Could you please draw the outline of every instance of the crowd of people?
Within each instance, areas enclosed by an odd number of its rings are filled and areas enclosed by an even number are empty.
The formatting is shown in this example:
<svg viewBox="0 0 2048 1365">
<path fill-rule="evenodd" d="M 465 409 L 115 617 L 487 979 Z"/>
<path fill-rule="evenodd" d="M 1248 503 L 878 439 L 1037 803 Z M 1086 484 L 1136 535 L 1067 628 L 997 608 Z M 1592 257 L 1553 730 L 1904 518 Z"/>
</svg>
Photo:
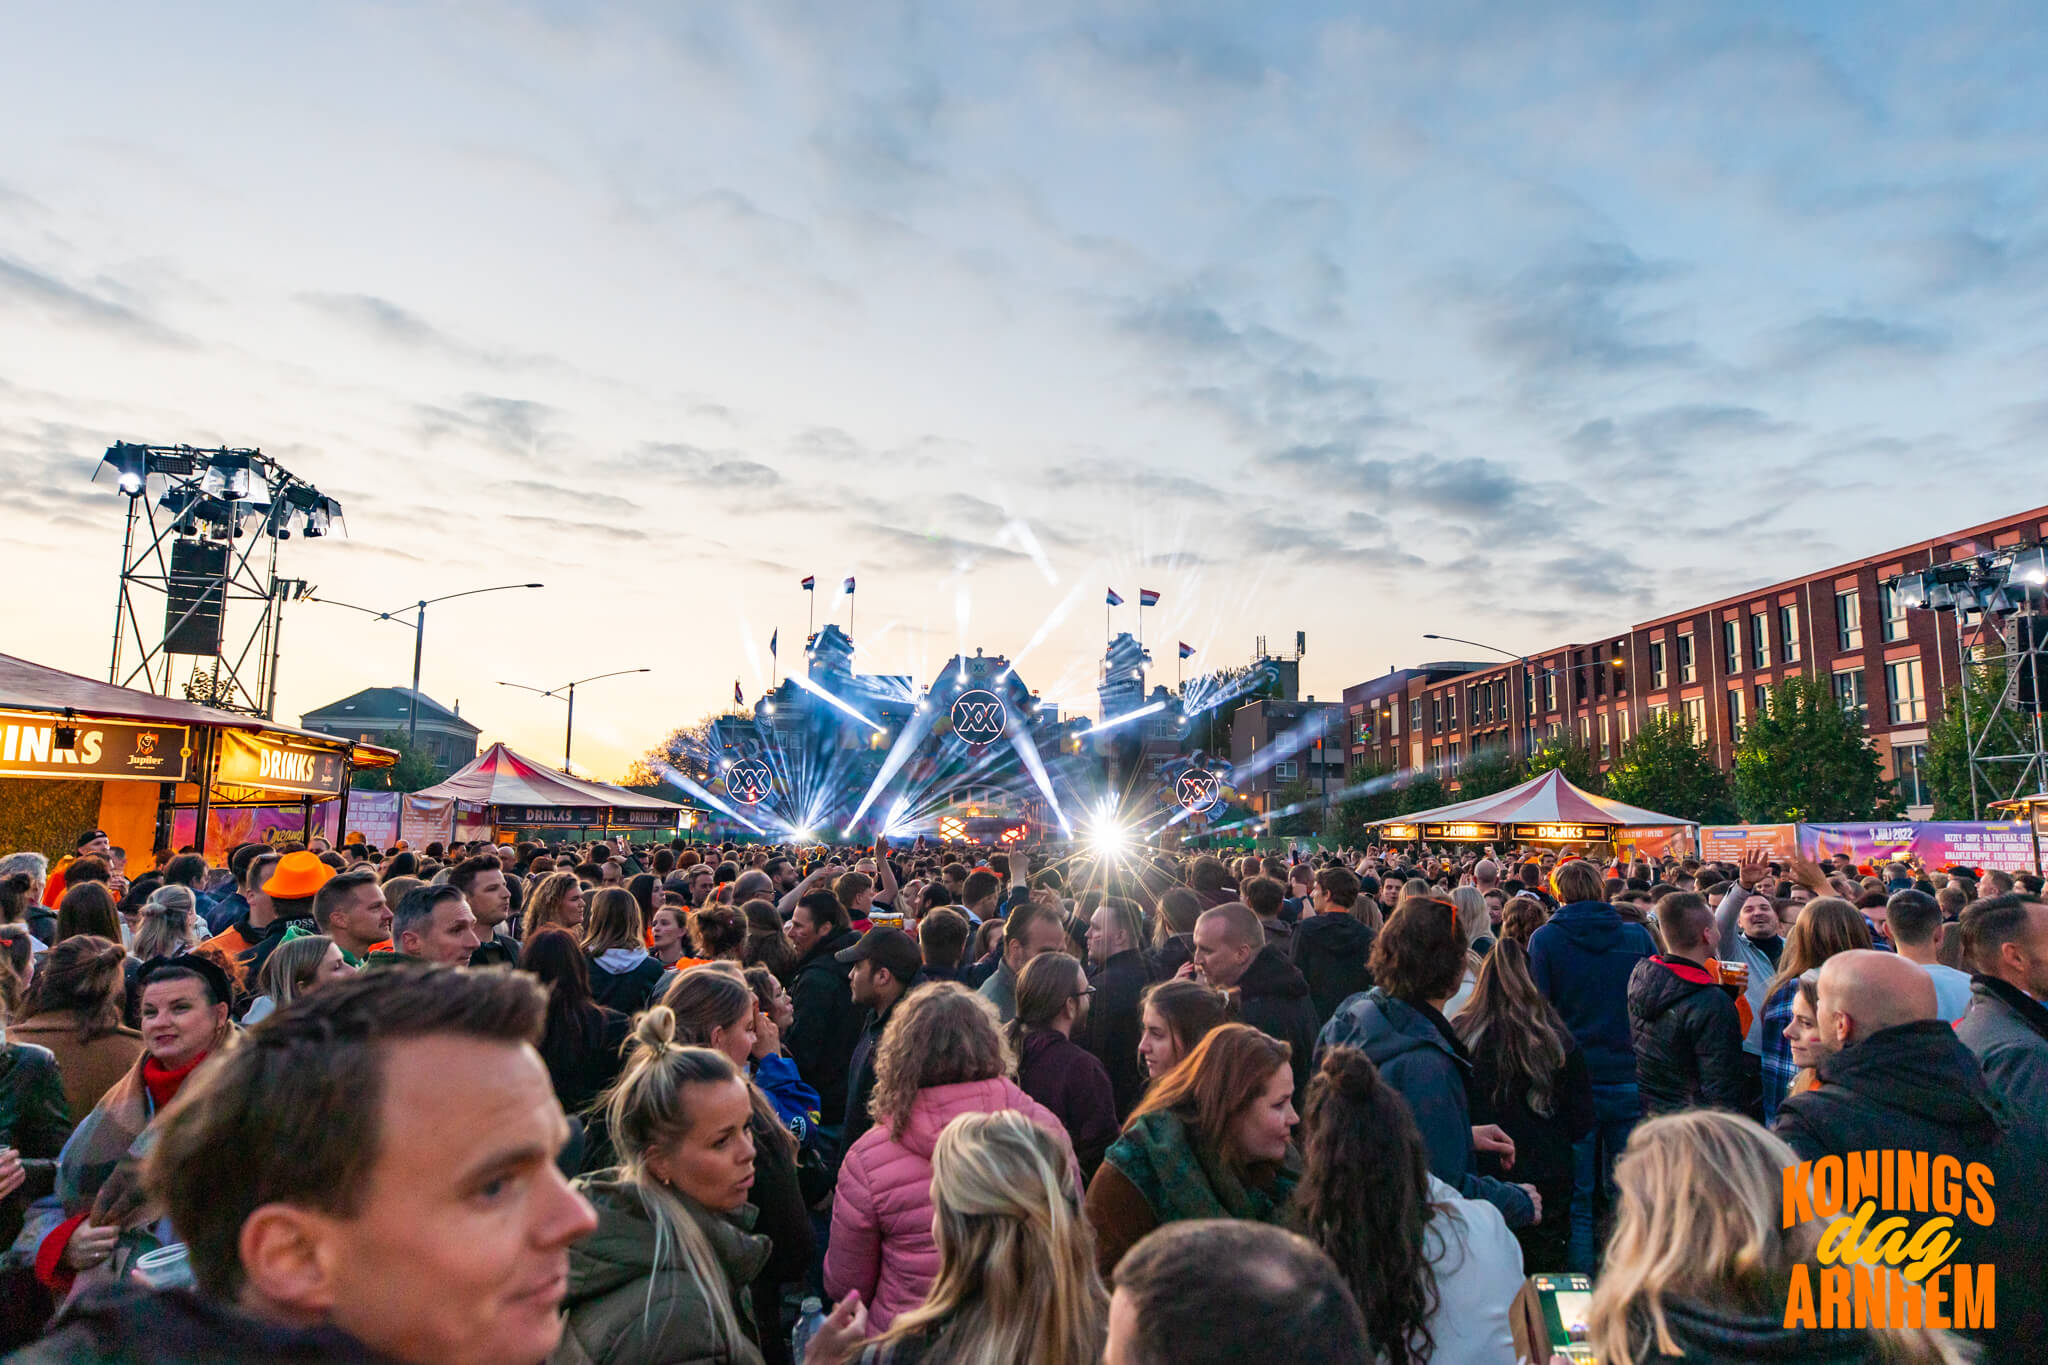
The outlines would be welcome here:
<svg viewBox="0 0 2048 1365">
<path fill-rule="evenodd" d="M 1891 863 L 1612 858 L 1599 852 L 1393 847 L 1274 856 L 1047 847 L 526 844 L 238 846 L 221 859 L 162 853 L 133 881 L 103 833 L 87 830 L 68 859 L 14 852 L 0 863 L 0 1339 L 18 1361 L 730 1362 L 734 1365 L 1298 1361 L 1419 1365 L 1547 1359 L 1560 1329 L 1600 1360 L 2028 1361 L 2048 1337 L 2048 1286 L 2029 1259 L 2048 1233 L 2048 916 L 2039 876 Z M 1930 1167 L 1951 1271 L 1872 1279 L 1930 1249 L 1893 1222 L 1843 1230 L 1829 1219 L 1878 1185 Z M 1591 1303 L 1570 1323 L 1547 1320 L 1530 1275 L 1590 1275 Z M 1800 1320 L 1800 1286 L 1820 1285 L 1822 1319 Z"/>
</svg>

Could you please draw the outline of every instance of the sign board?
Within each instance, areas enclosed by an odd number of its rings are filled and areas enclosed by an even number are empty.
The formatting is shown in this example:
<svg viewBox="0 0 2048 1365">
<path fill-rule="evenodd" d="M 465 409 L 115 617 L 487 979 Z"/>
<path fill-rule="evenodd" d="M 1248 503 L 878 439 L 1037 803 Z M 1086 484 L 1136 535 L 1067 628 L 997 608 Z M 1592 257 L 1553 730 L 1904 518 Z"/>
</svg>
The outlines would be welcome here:
<svg viewBox="0 0 2048 1365">
<path fill-rule="evenodd" d="M 1413 824 L 1387 824 L 1379 827 L 1379 833 L 1382 839 L 1389 842 L 1408 842 L 1419 838 L 1419 827 Z"/>
<path fill-rule="evenodd" d="M 992 744 L 1004 735 L 1007 723 L 1007 710 L 1001 698 L 986 689 L 976 688 L 961 693 L 951 707 L 950 718 L 954 733 L 971 746 L 979 747 Z"/>
<path fill-rule="evenodd" d="M 1744 852 L 1759 846 L 1765 847 L 1771 860 L 1787 865 L 1797 851 L 1796 828 L 1792 823 L 1722 826 L 1702 826 L 1700 832 L 1700 856 L 1707 861 L 1739 862 Z"/>
<path fill-rule="evenodd" d="M 186 776 L 189 757 L 189 732 L 186 726 L 108 720 L 79 716 L 67 722 L 54 714 L 0 711 L 0 777 L 92 778 L 181 782 Z M 68 748 L 57 747 L 59 727 L 76 731 Z"/>
<path fill-rule="evenodd" d="M 454 799 L 405 793 L 401 798 L 398 819 L 398 837 L 406 842 L 411 849 L 419 849 L 432 842 L 446 843 L 452 840 L 454 832 Z"/>
<path fill-rule="evenodd" d="M 615 826 L 673 828 L 675 812 L 661 809 L 635 809 L 615 809 L 612 813 L 611 824 Z"/>
<path fill-rule="evenodd" d="M 554 826 L 589 827 L 602 825 L 604 812 L 599 808 L 570 808 L 550 806 L 501 807 L 499 823 L 521 826 Z"/>
<path fill-rule="evenodd" d="M 1612 826 L 1564 822 L 1546 823 L 1519 823 L 1513 825 L 1511 837 L 1517 841 L 1558 842 L 1603 841 L 1610 837 Z"/>
<path fill-rule="evenodd" d="M 349 780 L 350 767 L 346 753 L 297 741 L 253 735 L 239 731 L 219 731 L 220 749 L 215 781 L 216 788 L 243 788 L 272 792 L 289 792 L 317 797 L 338 796 Z"/>
<path fill-rule="evenodd" d="M 1817 862 L 1834 855 L 1847 855 L 1859 864 L 1875 864 L 1915 854 L 1927 868 L 1937 870 L 1951 866 L 1987 867 L 2016 871 L 2034 868 L 2032 833 L 2023 821 L 1992 823 L 1966 822 L 1904 822 L 1797 826 L 1800 851 Z"/>
<path fill-rule="evenodd" d="M 1467 822 L 1454 822 L 1450 823 L 1427 824 L 1422 827 L 1423 839 L 1462 840 L 1472 841 L 1483 840 L 1491 841 L 1499 838 L 1499 826 L 1491 823 Z"/>
<path fill-rule="evenodd" d="M 765 762 L 757 758 L 745 758 L 730 764 L 723 774 L 727 794 L 736 802 L 750 806 L 758 804 L 774 791 L 774 779 L 772 771 Z"/>
<path fill-rule="evenodd" d="M 264 843 L 274 847 L 306 838 L 306 815 L 300 806 L 227 806 L 216 804 L 209 807 L 206 847 L 215 856 L 244 843 Z M 177 847 L 197 843 L 197 808 L 186 805 L 173 811 L 172 840 Z M 324 804 L 314 809 L 312 832 L 334 841 L 336 805 Z"/>
<path fill-rule="evenodd" d="M 1179 804 L 1191 813 L 1206 812 L 1217 804 L 1221 795 L 1220 779 L 1213 772 L 1199 768 L 1190 768 L 1181 773 L 1176 780 L 1175 794 Z"/>
</svg>

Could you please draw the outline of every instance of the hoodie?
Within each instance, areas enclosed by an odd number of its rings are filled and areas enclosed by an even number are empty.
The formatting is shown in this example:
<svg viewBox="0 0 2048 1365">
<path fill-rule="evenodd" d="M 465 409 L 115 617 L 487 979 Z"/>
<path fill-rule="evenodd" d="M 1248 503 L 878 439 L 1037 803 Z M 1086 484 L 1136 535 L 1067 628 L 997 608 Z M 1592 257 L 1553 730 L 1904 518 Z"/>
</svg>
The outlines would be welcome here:
<svg viewBox="0 0 2048 1365">
<path fill-rule="evenodd" d="M 1612 907 L 1601 900 L 1566 904 L 1532 935 L 1529 952 L 1531 973 L 1535 984 L 1556 1009 L 1584 1051 L 1591 1080 L 1595 1086 L 1634 1084 L 1636 1066 L 1627 1005 L 1628 987 L 1636 962 L 1657 952 L 1657 945 L 1644 926 L 1624 921 Z"/>
<path fill-rule="evenodd" d="M 1951 1234 L 1960 1243 L 1951 1263 L 1995 1266 L 1996 1331 L 1971 1333 L 1985 1348 L 1984 1365 L 2037 1360 L 2039 1343 L 2048 1336 L 2048 1279 L 2039 1272 L 2040 1247 L 2048 1242 L 2048 1205 L 2037 1196 L 2048 1187 L 2048 1129 L 2041 1114 L 2016 1109 L 1991 1090 L 1975 1057 L 1949 1026 L 1931 1018 L 1877 1031 L 1820 1063 L 1816 1088 L 1788 1097 L 1779 1109 L 1776 1130 L 1804 1162 L 1868 1151 L 1901 1150 L 1986 1165 L 1994 1208 L 1988 1227 L 1969 1217 L 1955 1217 Z"/>
<path fill-rule="evenodd" d="M 1070 1137 L 1084 1186 L 1093 1176 L 1110 1144 L 1118 1137 L 1119 1125 L 1111 1080 L 1105 1067 L 1094 1055 L 1053 1028 L 1026 1030 L 1018 1048 L 1017 1082 L 1020 1088 L 1057 1116 Z"/>
<path fill-rule="evenodd" d="M 1736 1004 L 1705 967 L 1686 959 L 1656 955 L 1637 962 L 1630 980 L 1627 999 L 1636 1063 L 1636 1074 L 1645 1116 L 1704 1106 L 1751 1114 L 1756 1100 L 1743 1054 L 1743 1035 Z"/>
<path fill-rule="evenodd" d="M 638 1013 L 650 1004 L 657 986 L 666 969 L 641 946 L 609 949 L 592 958 L 589 965 L 591 997 L 595 1003 L 630 1016 Z"/>
<path fill-rule="evenodd" d="M 1297 1113 L 1302 1112 L 1319 1022 L 1303 975 L 1274 946 L 1266 945 L 1254 956 L 1236 985 L 1240 1021 L 1288 1044 L 1295 1085 L 1293 1100 Z"/>
<path fill-rule="evenodd" d="M 1520 1186 L 1479 1175 L 1473 1168 L 1471 1121 L 1467 1088 L 1472 1067 L 1471 1057 L 1449 1032 L 1440 1015 L 1374 987 L 1343 1002 L 1314 1044 L 1317 1057 L 1332 1047 L 1348 1046 L 1362 1049 L 1386 1081 L 1406 1099 L 1428 1151 L 1430 1171 L 1465 1197 L 1485 1200 L 1501 1210 L 1511 1228 L 1534 1223 L 1534 1206 Z"/>
<path fill-rule="evenodd" d="M 1296 926 L 1291 948 L 1293 963 L 1306 980 L 1319 1025 L 1327 1021 L 1349 995 L 1370 989 L 1373 984 L 1369 963 L 1375 932 L 1348 912 L 1328 912 L 1305 916 Z"/>
</svg>

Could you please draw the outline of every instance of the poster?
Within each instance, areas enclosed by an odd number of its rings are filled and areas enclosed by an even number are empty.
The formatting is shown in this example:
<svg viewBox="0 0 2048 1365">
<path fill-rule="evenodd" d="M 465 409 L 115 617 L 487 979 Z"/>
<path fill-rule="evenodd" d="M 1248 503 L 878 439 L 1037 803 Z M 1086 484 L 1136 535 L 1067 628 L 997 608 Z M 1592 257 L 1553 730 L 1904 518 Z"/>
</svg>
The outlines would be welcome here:
<svg viewBox="0 0 2048 1365">
<path fill-rule="evenodd" d="M 1862 824 L 1798 825 L 1800 853 L 1815 860 L 1846 854 L 1861 866 L 1914 854 L 1927 868 L 1936 870 L 1955 865 L 2013 870 L 2034 869 L 2032 833 L 2024 822 L 1986 823 L 1962 822 L 1895 822 Z"/>
<path fill-rule="evenodd" d="M 398 816 L 398 838 L 406 842 L 409 848 L 418 850 L 433 842 L 447 843 L 453 841 L 455 805 L 454 798 L 429 797 L 413 794 L 402 794 Z"/>
<path fill-rule="evenodd" d="M 235 807 L 211 806 L 205 847 L 209 857 L 218 858 L 237 845 L 250 842 L 278 845 L 304 840 L 304 814 L 301 806 Z M 184 806 L 174 811 L 172 845 L 180 849 L 196 842 L 197 808 Z M 327 803 L 314 807 L 313 833 L 334 840 L 335 804 Z"/>
<path fill-rule="evenodd" d="M 491 840 L 495 831 L 488 804 L 457 801 L 455 816 L 455 839 L 463 842 Z"/>
<path fill-rule="evenodd" d="M 400 794 L 392 792 L 352 791 L 349 795 L 347 830 L 349 836 L 360 834 L 367 846 L 381 850 L 391 847 L 398 839 L 398 815 Z"/>
<path fill-rule="evenodd" d="M 1746 851 L 1761 844 L 1768 849 L 1770 858 L 1781 863 L 1789 862 L 1799 847 L 1795 837 L 1796 825 L 1780 824 L 1718 826 L 1709 825 L 1700 827 L 1702 860 L 1738 862 Z"/>
<path fill-rule="evenodd" d="M 1688 827 L 1625 827 L 1616 831 L 1615 840 L 1617 855 L 1655 860 L 1668 856 L 1681 859 L 1692 855 L 1694 848 L 1692 832 Z"/>
</svg>

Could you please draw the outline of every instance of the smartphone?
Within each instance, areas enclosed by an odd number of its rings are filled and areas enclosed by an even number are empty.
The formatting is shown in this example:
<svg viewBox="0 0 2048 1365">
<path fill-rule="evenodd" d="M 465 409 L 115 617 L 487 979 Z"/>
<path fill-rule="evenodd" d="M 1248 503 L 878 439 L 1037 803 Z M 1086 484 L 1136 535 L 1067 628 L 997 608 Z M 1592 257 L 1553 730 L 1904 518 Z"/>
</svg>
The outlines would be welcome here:
<svg viewBox="0 0 2048 1365">
<path fill-rule="evenodd" d="M 1529 1277 L 1537 1294 L 1549 1336 L 1552 1356 L 1572 1361 L 1595 1362 L 1589 1339 L 1588 1319 L 1592 1294 L 1591 1279 L 1583 1274 L 1540 1274 Z"/>
</svg>

